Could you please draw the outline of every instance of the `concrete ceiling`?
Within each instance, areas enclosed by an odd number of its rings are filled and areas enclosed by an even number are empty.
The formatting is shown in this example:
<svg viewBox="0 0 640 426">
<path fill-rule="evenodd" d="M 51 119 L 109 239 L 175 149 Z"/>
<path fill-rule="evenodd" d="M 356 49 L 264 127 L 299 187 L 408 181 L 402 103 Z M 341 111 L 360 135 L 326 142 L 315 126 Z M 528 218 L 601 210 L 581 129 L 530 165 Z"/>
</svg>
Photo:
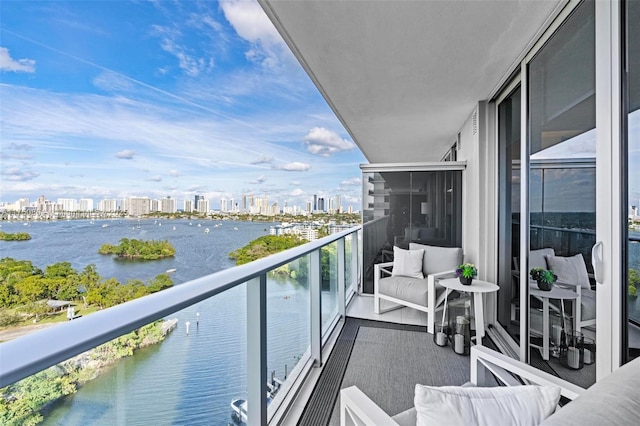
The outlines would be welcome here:
<svg viewBox="0 0 640 426">
<path fill-rule="evenodd" d="M 457 134 L 478 101 L 487 99 L 506 78 L 539 32 L 564 2 L 555 0 L 527 1 L 305 1 L 258 0 L 265 11 L 363 153 L 371 163 L 391 163 L 439 161 L 456 139 Z"/>
</svg>

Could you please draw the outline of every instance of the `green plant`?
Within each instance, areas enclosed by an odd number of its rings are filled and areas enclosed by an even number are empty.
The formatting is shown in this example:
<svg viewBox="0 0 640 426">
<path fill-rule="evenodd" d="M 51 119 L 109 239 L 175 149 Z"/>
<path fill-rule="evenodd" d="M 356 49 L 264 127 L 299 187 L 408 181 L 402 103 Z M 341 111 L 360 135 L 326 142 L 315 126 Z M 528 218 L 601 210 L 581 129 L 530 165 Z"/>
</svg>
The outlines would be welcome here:
<svg viewBox="0 0 640 426">
<path fill-rule="evenodd" d="M 477 269 L 474 264 L 470 263 L 466 263 L 464 264 L 458 265 L 456 269 L 456 276 L 461 277 L 468 278 L 472 278 L 476 277 L 478 273 Z"/>
<path fill-rule="evenodd" d="M 531 278 L 537 281 L 542 282 L 548 284 L 553 284 L 557 280 L 557 276 L 553 272 L 552 270 L 547 270 L 543 268 L 537 267 L 530 270 L 530 274 Z"/>
</svg>

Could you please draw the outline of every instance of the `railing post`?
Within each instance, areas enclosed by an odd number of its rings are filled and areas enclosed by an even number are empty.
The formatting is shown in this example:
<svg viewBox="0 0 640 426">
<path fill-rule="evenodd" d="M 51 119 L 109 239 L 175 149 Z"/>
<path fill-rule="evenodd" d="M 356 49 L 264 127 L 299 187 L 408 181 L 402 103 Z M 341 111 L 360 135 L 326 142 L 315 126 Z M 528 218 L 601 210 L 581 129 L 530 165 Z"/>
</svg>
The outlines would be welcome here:
<svg viewBox="0 0 640 426">
<path fill-rule="evenodd" d="M 358 236 L 359 232 L 363 232 L 363 230 L 359 231 L 351 233 L 351 253 L 352 259 L 351 266 L 352 272 L 351 277 L 352 283 L 354 287 L 353 291 L 360 295 L 360 289 L 359 285 L 360 279 L 359 251 Z"/>
<path fill-rule="evenodd" d="M 338 296 L 338 313 L 342 318 L 346 318 L 346 293 L 345 288 L 346 284 L 345 275 L 345 238 L 341 238 L 341 239 L 337 241 L 337 274 Z"/>
<path fill-rule="evenodd" d="M 322 365 L 321 353 L 322 325 L 321 296 L 321 249 L 319 248 L 309 253 L 309 281 L 311 297 L 310 318 L 311 316 L 311 357 L 314 361 L 314 365 L 318 367 Z"/>
<path fill-rule="evenodd" d="M 247 293 L 247 416 L 249 425 L 267 425 L 267 376 L 266 309 L 266 286 L 267 278 L 265 273 L 246 283 Z"/>
</svg>

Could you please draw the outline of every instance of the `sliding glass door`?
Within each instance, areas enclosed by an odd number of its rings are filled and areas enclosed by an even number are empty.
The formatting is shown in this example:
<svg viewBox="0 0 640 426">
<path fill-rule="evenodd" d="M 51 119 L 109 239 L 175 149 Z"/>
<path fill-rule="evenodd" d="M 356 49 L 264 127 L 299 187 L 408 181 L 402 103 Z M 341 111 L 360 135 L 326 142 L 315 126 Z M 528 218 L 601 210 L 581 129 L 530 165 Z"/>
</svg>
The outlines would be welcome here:
<svg viewBox="0 0 640 426">
<path fill-rule="evenodd" d="M 627 301 L 627 318 L 625 322 L 627 327 L 627 347 L 626 360 L 640 356 L 640 298 L 638 294 L 640 290 L 640 1 L 626 1 L 625 19 L 626 68 L 625 90 L 627 94 L 626 111 L 626 137 L 627 171 L 628 187 L 626 200 L 628 212 L 628 234 L 626 239 L 627 249 L 626 263 L 627 269 L 626 297 Z"/>
<path fill-rule="evenodd" d="M 516 83 L 498 101 L 499 210 L 498 225 L 499 248 L 498 265 L 498 321 L 520 348 L 520 357 L 541 369 L 587 388 L 595 382 L 596 298 L 591 252 L 596 240 L 596 166 L 595 2 L 585 0 L 566 14 L 564 21 L 546 34 L 536 50 L 526 57 L 521 68 L 521 84 Z M 531 272 L 536 267 L 552 272 L 557 277 L 550 289 L 532 279 Z M 579 339 L 580 347 L 571 339 L 572 335 Z M 584 355 L 576 357 L 577 350 Z"/>
</svg>

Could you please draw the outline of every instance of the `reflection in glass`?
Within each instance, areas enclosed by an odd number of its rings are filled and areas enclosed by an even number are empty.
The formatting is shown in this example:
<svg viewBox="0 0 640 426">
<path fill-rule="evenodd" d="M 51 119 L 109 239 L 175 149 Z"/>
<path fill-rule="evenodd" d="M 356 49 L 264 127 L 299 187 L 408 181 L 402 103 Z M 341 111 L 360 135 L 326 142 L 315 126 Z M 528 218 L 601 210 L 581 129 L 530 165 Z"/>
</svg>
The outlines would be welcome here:
<svg viewBox="0 0 640 426">
<path fill-rule="evenodd" d="M 500 287 L 498 294 L 498 320 L 515 340 L 519 329 L 519 285 L 518 273 L 513 259 L 517 257 L 519 252 L 520 230 L 520 182 L 521 116 L 521 89 L 519 87 L 499 105 L 499 210 L 499 254 L 498 283 Z"/>
<path fill-rule="evenodd" d="M 589 338 L 595 338 L 595 292 L 592 281 L 586 273 L 578 274 L 579 269 L 591 272 L 591 248 L 595 242 L 595 24 L 594 2 L 586 1 L 580 4 L 528 65 L 529 145 L 529 219 L 530 251 L 528 257 L 528 268 L 537 267 L 556 270 L 560 278 L 551 291 L 542 294 L 527 278 L 520 281 L 529 284 L 530 298 L 529 322 L 530 360 L 538 365 L 552 368 L 564 379 L 587 387 L 595 381 L 595 366 L 585 366 L 582 374 L 578 375 L 562 366 L 554 356 L 553 344 L 566 344 L 555 340 L 555 334 L 566 336 L 573 331 L 579 331 Z M 563 262 L 569 262 L 574 272 L 558 267 Z M 519 276 L 528 278 L 529 271 L 521 270 Z"/>
<path fill-rule="evenodd" d="M 628 327 L 628 359 L 640 356 L 640 299 L 638 295 L 640 288 L 640 136 L 640 1 L 627 1 L 626 19 L 627 69 L 628 110 L 627 125 L 627 144 L 628 200 L 629 218 L 627 256 L 628 273 L 627 278 L 627 311 L 629 320 Z"/>
<path fill-rule="evenodd" d="M 393 260 L 393 246 L 408 249 L 410 242 L 445 247 L 460 247 L 462 240 L 462 171 L 425 171 L 423 172 L 390 172 L 368 173 L 363 174 L 364 220 L 363 246 L 364 272 L 364 293 L 373 293 L 373 272 L 374 264 Z"/>
<path fill-rule="evenodd" d="M 308 264 L 307 255 L 268 273 L 267 285 L 267 371 L 268 375 L 265 379 L 269 387 L 270 395 L 273 399 L 269 407 L 269 412 L 273 411 L 284 398 L 288 390 L 288 385 L 297 377 L 302 364 L 310 357 L 310 297 L 308 279 Z"/>
<path fill-rule="evenodd" d="M 337 270 L 337 243 L 335 242 L 321 248 L 321 268 L 322 278 L 321 282 L 322 296 L 321 304 L 322 318 L 322 335 L 324 336 L 329 329 L 333 321 L 338 316 L 338 293 Z"/>
</svg>

